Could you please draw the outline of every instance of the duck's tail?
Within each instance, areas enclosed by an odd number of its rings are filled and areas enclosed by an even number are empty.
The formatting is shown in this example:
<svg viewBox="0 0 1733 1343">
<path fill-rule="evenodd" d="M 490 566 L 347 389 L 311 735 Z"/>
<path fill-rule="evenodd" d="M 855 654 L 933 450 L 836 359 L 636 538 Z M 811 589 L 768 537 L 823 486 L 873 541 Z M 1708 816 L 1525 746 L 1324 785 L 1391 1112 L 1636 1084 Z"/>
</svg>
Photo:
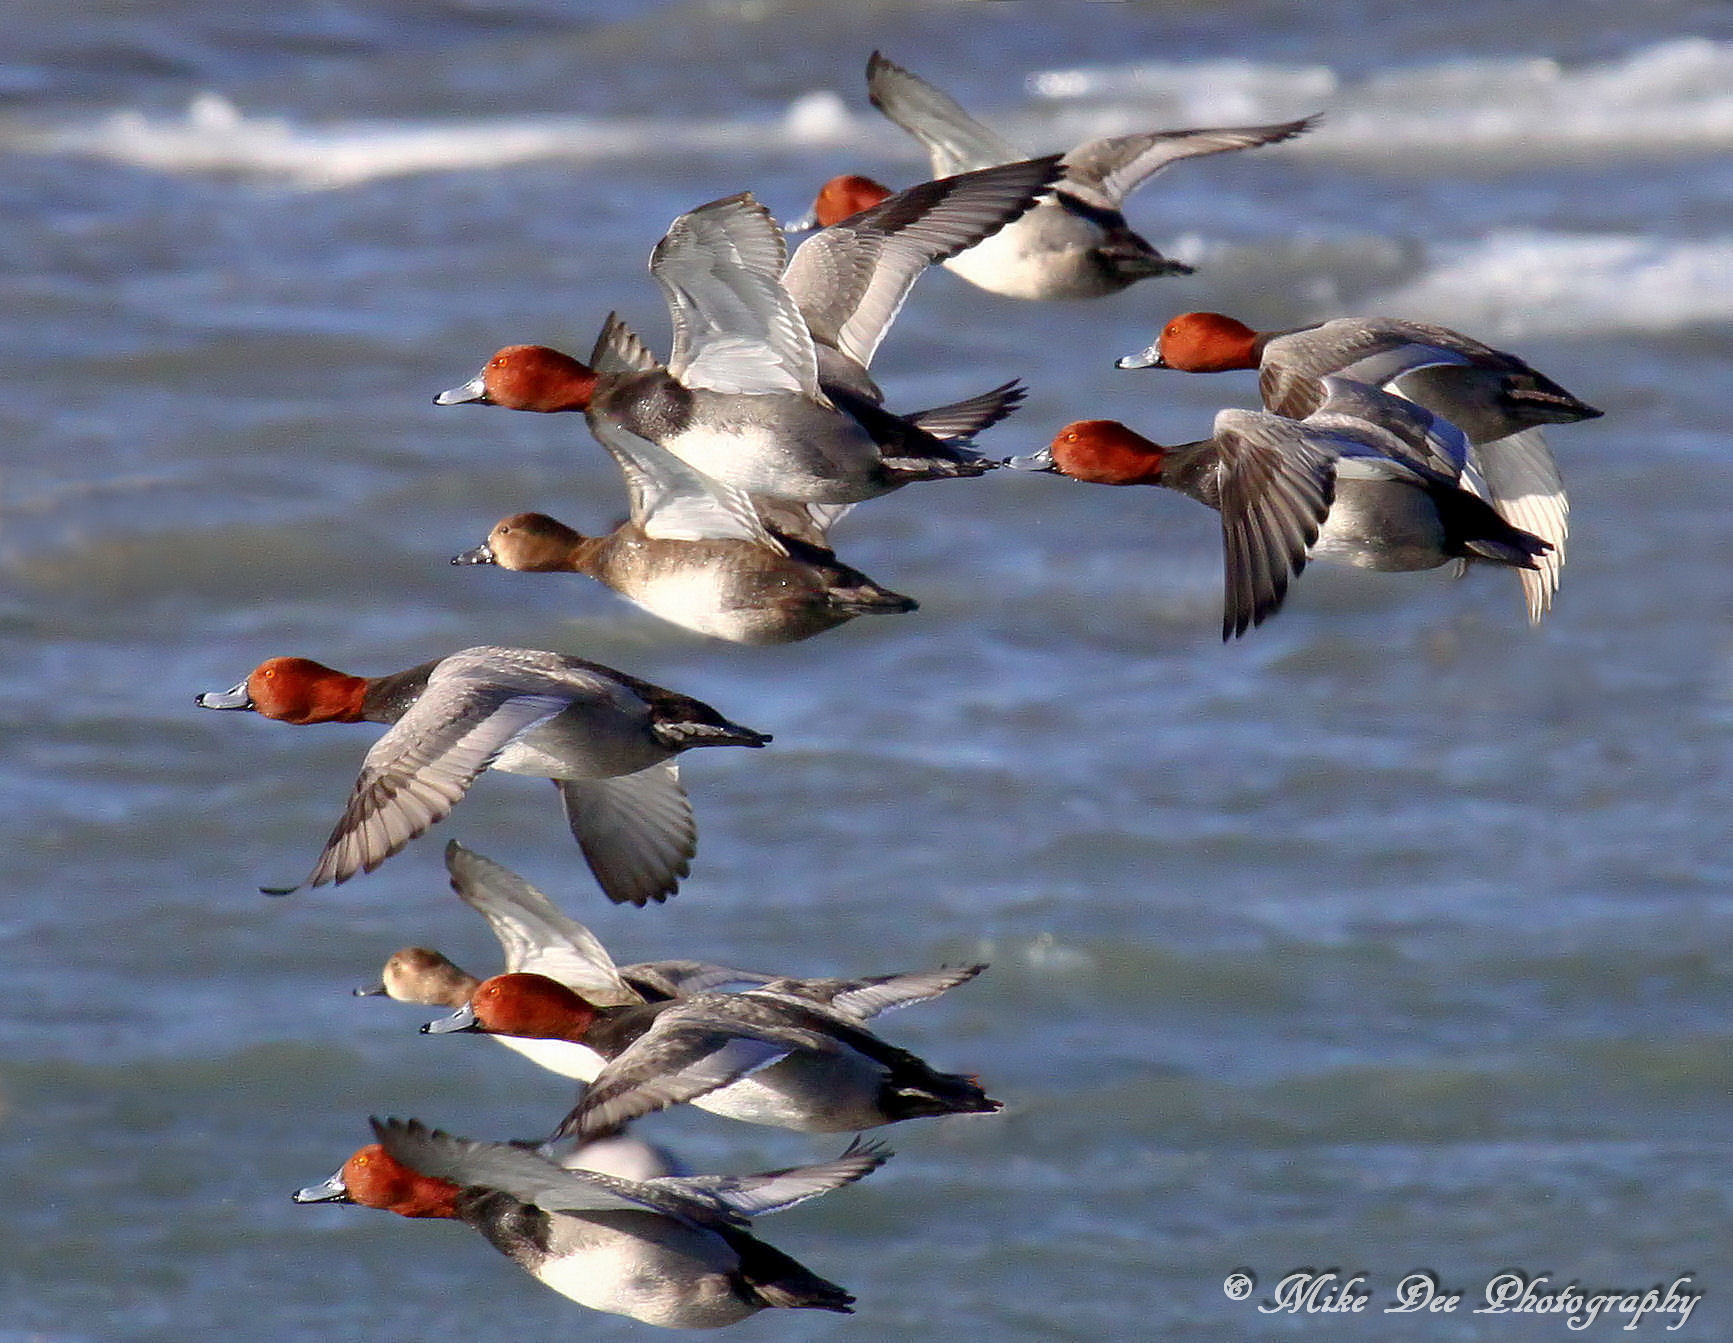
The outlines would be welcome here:
<svg viewBox="0 0 1733 1343">
<path fill-rule="evenodd" d="M 744 1231 L 731 1229 L 722 1232 L 740 1256 L 736 1288 L 749 1301 L 767 1308 L 817 1309 L 850 1314 L 855 1298 L 843 1288 L 815 1274 L 790 1256 Z"/>
<path fill-rule="evenodd" d="M 1524 570 L 1537 570 L 1539 560 L 1553 549 L 1550 543 L 1505 521 L 1488 503 L 1465 491 L 1452 491 L 1447 501 L 1440 500 L 1440 513 L 1452 544 L 1452 553 L 1468 559 L 1489 561 Z"/>
<path fill-rule="evenodd" d="M 913 599 L 885 588 L 862 575 L 860 582 L 846 587 L 831 587 L 827 593 L 828 606 L 837 613 L 850 616 L 909 613 L 918 609 L 918 603 Z"/>
<path fill-rule="evenodd" d="M 918 1077 L 893 1077 L 884 1088 L 880 1103 L 893 1122 L 902 1119 L 969 1113 L 995 1113 L 1003 1108 L 1002 1102 L 987 1096 L 977 1080 L 973 1076 L 941 1073 L 928 1070 Z"/>
</svg>

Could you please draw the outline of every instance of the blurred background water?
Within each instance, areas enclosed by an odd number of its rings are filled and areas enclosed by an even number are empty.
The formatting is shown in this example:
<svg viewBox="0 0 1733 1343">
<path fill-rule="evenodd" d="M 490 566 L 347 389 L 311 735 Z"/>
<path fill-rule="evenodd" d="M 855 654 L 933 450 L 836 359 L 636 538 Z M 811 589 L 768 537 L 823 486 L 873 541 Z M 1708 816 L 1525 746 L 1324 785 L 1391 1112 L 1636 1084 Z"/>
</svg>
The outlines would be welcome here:
<svg viewBox="0 0 1733 1343">
<path fill-rule="evenodd" d="M 4 0 L 0 88 L 0 718 L 0 835 L 10 862 L 0 941 L 9 1009 L 0 1020 L 0 1341 L 373 1339 L 649 1335 L 542 1290 L 465 1229 L 287 1202 L 364 1140 L 368 1113 L 410 1114 L 477 1138 L 540 1134 L 570 1103 L 568 1085 L 479 1040 L 418 1038 L 418 1011 L 348 996 L 401 943 L 431 944 L 485 974 L 498 949 L 447 889 L 438 853 L 451 836 L 525 873 L 626 959 L 685 954 L 783 972 L 860 974 L 985 958 L 984 978 L 883 1028 L 942 1067 L 980 1073 L 1006 1114 L 891 1129 L 897 1160 L 863 1184 L 761 1224 L 763 1235 L 860 1296 L 857 1319 L 764 1314 L 738 1330 L 759 1339 L 938 1338 L 969 1328 L 999 1339 L 1557 1339 L 1562 1321 L 1467 1314 L 1501 1268 L 1637 1290 L 1693 1272 L 1710 1294 L 1677 1338 L 1727 1338 L 1733 1076 L 1730 780 L 1733 230 L 1733 14 L 1724 3 L 1454 0 L 1402 10 L 1350 1 L 1121 4 L 335 0 L 260 8 L 100 0 L 69 12 Z M 1280 617 L 1236 646 L 1220 646 L 1217 520 L 1183 497 L 1016 476 L 916 487 L 858 510 L 835 535 L 843 555 L 923 608 L 776 650 L 726 647 L 657 623 L 588 581 L 450 568 L 502 513 L 535 507 L 593 529 L 623 510 L 617 474 L 578 420 L 431 406 L 502 343 L 540 340 L 583 353 L 610 307 L 662 345 L 667 322 L 644 258 L 676 213 L 748 187 L 787 218 L 835 171 L 917 181 L 925 158 L 866 104 L 861 69 L 878 46 L 1035 151 L 1122 129 L 1326 117 L 1292 146 L 1179 165 L 1132 199 L 1133 225 L 1200 271 L 1092 304 L 1015 305 L 938 272 L 922 281 L 874 367 L 898 407 L 927 405 L 1021 375 L 1030 401 L 983 446 L 1026 453 L 1071 418 L 1119 417 L 1158 438 L 1201 438 L 1219 406 L 1253 404 L 1254 379 L 1115 372 L 1176 311 L 1217 308 L 1266 327 L 1371 311 L 1443 322 L 1514 349 L 1607 414 L 1551 434 L 1576 510 L 1559 609 L 1530 631 L 1512 575 L 1306 573 Z M 684 767 L 704 835 L 692 877 L 665 908 L 607 907 L 539 782 L 487 777 L 448 823 L 364 880 L 271 902 L 255 891 L 302 875 L 339 810 L 372 729 L 298 729 L 192 707 L 276 653 L 376 674 L 484 641 L 571 650 L 698 696 L 778 739 L 767 752 L 701 752 Z M 1222 1293 L 1242 1265 L 1265 1297 L 1292 1268 L 1365 1272 L 1377 1312 L 1421 1266 L 1470 1298 L 1447 1316 L 1272 1317 Z M 837 1144 L 680 1113 L 644 1125 L 699 1169 L 755 1170 L 829 1155 Z"/>
</svg>

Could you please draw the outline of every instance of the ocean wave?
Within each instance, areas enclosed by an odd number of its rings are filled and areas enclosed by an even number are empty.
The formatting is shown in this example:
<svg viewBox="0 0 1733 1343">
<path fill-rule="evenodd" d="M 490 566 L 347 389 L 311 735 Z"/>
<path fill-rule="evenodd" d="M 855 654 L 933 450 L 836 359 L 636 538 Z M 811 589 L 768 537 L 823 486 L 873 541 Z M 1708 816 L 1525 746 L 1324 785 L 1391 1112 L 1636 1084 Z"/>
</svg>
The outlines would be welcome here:
<svg viewBox="0 0 1733 1343">
<path fill-rule="evenodd" d="M 1049 146 L 1159 125 L 1231 124 L 1324 111 L 1320 128 L 1282 151 L 1320 158 L 1393 162 L 1480 160 L 1524 161 L 1710 151 L 1733 147 L 1733 44 L 1689 37 L 1651 45 L 1615 60 L 1570 68 L 1548 58 L 1465 60 L 1387 71 L 1349 82 L 1325 66 L 1296 67 L 1229 61 L 1048 70 L 1028 76 L 1031 106 L 993 115 L 994 125 L 1022 144 Z M 908 141 L 868 108 L 861 91 L 817 89 L 792 101 L 779 118 L 691 119 L 530 116 L 441 121 L 307 123 L 283 117 L 250 115 L 217 93 L 201 93 L 179 117 L 120 110 L 93 121 L 46 127 L 14 126 L 0 130 L 0 143 L 25 152 L 84 155 L 175 173 L 259 176 L 304 189 L 340 188 L 405 174 L 461 171 L 545 160 L 587 161 L 838 146 L 915 154 Z"/>
<path fill-rule="evenodd" d="M 726 153 L 891 139 L 892 131 L 862 126 L 834 93 L 817 92 L 796 100 L 779 121 L 688 121 L 570 117 L 531 117 L 439 122 L 355 122 L 318 126 L 272 116 L 251 116 L 221 95 L 205 91 L 179 116 L 152 116 L 132 110 L 116 112 L 94 122 L 47 128 L 14 128 L 0 133 L 0 142 L 20 151 L 100 158 L 169 173 L 258 177 L 309 190 L 338 189 L 396 176 L 493 168 L 538 161 L 602 161 L 663 156 L 673 147 L 686 154 Z"/>
<path fill-rule="evenodd" d="M 1532 161 L 1567 155 L 1601 157 L 1733 148 L 1733 43 L 1683 38 L 1654 44 L 1610 61 L 1571 67 L 1549 58 L 1467 59 L 1379 72 L 1359 81 L 1344 81 L 1327 67 L 1276 67 L 1229 61 L 1189 65 L 1149 64 L 1039 72 L 1027 81 L 1032 95 L 1056 105 L 1086 109 L 1103 133 L 1168 119 L 1173 124 L 1219 124 L 1324 110 L 1323 124 L 1291 149 L 1302 155 L 1350 158 L 1418 155 L 1440 159 L 1481 158 Z"/>
<path fill-rule="evenodd" d="M 1371 310 L 1430 320 L 1499 338 L 1564 336 L 1623 331 L 1656 333 L 1733 320 L 1733 237 L 1687 240 L 1630 236 L 1583 236 L 1524 231 L 1498 232 L 1471 244 L 1441 249 L 1419 276 L 1367 303 Z"/>
</svg>

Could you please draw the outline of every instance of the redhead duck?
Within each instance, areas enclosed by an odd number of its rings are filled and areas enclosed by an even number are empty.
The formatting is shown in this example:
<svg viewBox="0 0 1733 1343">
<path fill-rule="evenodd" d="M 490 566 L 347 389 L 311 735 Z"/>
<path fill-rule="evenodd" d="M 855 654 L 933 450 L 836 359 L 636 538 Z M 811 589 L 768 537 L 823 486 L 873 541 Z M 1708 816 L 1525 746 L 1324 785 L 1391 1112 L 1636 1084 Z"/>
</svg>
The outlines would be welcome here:
<svg viewBox="0 0 1733 1343">
<path fill-rule="evenodd" d="M 806 639 L 863 615 L 908 613 L 918 608 L 914 600 L 885 588 L 838 559 L 833 550 L 780 533 L 772 546 L 740 537 L 680 539 L 650 536 L 641 522 L 627 521 L 603 536 L 586 536 L 547 515 L 527 511 L 500 520 L 481 545 L 453 557 L 452 564 L 493 565 L 519 572 L 568 572 L 586 574 L 651 613 L 698 634 L 748 645 L 782 644 Z"/>
<path fill-rule="evenodd" d="M 883 407 L 865 368 L 919 273 L 930 261 L 969 244 L 1022 211 L 1054 175 L 1055 161 L 1037 159 L 923 184 L 806 241 L 790 261 L 781 229 L 749 192 L 710 203 L 678 218 L 652 253 L 651 271 L 668 301 L 676 337 L 666 367 L 624 356 L 606 370 L 547 358 L 540 347 L 506 347 L 474 379 L 435 398 L 439 405 L 481 401 L 534 410 L 582 409 L 605 447 L 643 466 L 660 449 L 708 479 L 740 522 L 749 527 L 753 509 L 736 497 L 742 493 L 807 504 L 844 505 L 871 498 L 915 480 L 979 475 L 998 464 Z"/>
<path fill-rule="evenodd" d="M 1454 425 L 1403 399 L 1343 378 L 1325 378 L 1319 386 L 1326 400 L 1302 421 L 1264 412 L 1224 409 L 1216 417 L 1212 439 L 1165 448 L 1115 421 L 1081 421 L 1062 428 L 1048 449 L 1012 465 L 1055 472 L 1092 483 L 1164 485 L 1221 511 L 1226 588 L 1222 638 L 1238 637 L 1279 610 L 1290 582 L 1312 557 L 1386 571 L 1432 568 L 1454 558 L 1475 558 L 1527 569 L 1548 549 L 1545 542 L 1506 523 L 1492 508 L 1459 484 L 1468 445 Z"/>
<path fill-rule="evenodd" d="M 462 1220 L 543 1284 L 585 1306 L 669 1328 L 725 1327 L 765 1308 L 821 1309 L 849 1314 L 853 1297 L 746 1231 L 752 1216 L 773 1212 L 861 1179 L 889 1158 L 888 1150 L 856 1142 L 834 1161 L 747 1176 L 662 1177 L 641 1181 L 563 1167 L 545 1154 L 521 1146 L 461 1139 L 413 1120 L 372 1120 L 377 1141 L 354 1152 L 332 1178 L 294 1193 L 295 1203 L 350 1203 L 392 1211 L 404 1217 Z"/>
<path fill-rule="evenodd" d="M 1530 621 L 1537 624 L 1551 607 L 1565 557 L 1569 506 L 1559 470 L 1539 426 L 1596 418 L 1602 414 L 1514 355 L 1447 328 L 1392 318 L 1340 318 L 1288 331 L 1260 332 L 1222 313 L 1183 313 L 1166 324 L 1154 345 L 1118 360 L 1120 369 L 1168 368 L 1197 373 L 1257 368 L 1265 409 L 1298 418 L 1308 414 L 1322 397 L 1319 379 L 1334 374 L 1383 388 L 1420 404 L 1457 425 L 1469 439 L 1470 482 L 1511 526 L 1545 540 L 1549 547 L 1521 577 Z"/>
<path fill-rule="evenodd" d="M 544 974 L 600 1005 L 620 1006 L 687 997 L 708 991 L 759 988 L 819 1004 L 859 1022 L 934 997 L 978 975 L 984 964 L 864 978 L 790 978 L 692 960 L 663 960 L 618 966 L 588 928 L 563 914 L 543 892 L 511 870 L 451 840 L 444 856 L 454 892 L 487 920 L 503 949 L 506 971 Z M 483 982 L 462 970 L 438 951 L 406 946 L 387 959 L 380 984 L 354 990 L 357 996 L 385 995 L 399 1001 L 461 1010 Z M 582 1081 L 591 1081 L 605 1062 L 594 1050 L 579 1042 L 496 1034 L 491 1037 L 553 1072 Z M 734 1085 L 749 1093 L 755 1084 L 747 1078 Z"/>
<path fill-rule="evenodd" d="M 1063 173 L 1051 193 L 1006 227 L 943 263 L 956 274 L 988 292 L 1021 299 L 1094 298 L 1112 294 L 1148 277 L 1192 273 L 1192 267 L 1164 256 L 1130 228 L 1121 209 L 1126 196 L 1154 173 L 1178 159 L 1244 149 L 1288 140 L 1311 127 L 1314 118 L 1258 126 L 1146 132 L 1085 142 L 1062 156 Z M 866 69 L 871 103 L 929 150 L 934 174 L 950 174 L 1023 158 L 1021 152 L 965 112 L 954 100 L 875 50 Z M 814 205 L 813 218 L 824 226 L 883 199 L 890 191 L 871 179 L 849 174 L 824 184 Z"/>
<path fill-rule="evenodd" d="M 521 973 L 496 976 L 479 986 L 466 1008 L 422 1028 L 429 1033 L 474 1031 L 583 1042 L 607 1060 L 555 1136 L 585 1136 L 677 1103 L 708 1097 L 707 1110 L 747 1122 L 814 1132 L 836 1132 L 877 1126 L 911 1118 L 959 1113 L 992 1113 L 1002 1108 L 970 1077 L 936 1072 L 922 1060 L 873 1036 L 847 1011 L 799 997 L 790 980 L 736 993 L 712 992 L 625 1008 L 600 1006 L 548 976 Z"/>
<path fill-rule="evenodd" d="M 371 871 L 447 815 L 485 768 L 552 779 L 557 783 L 571 829 L 604 892 L 614 901 L 639 904 L 668 897 L 689 869 L 697 833 L 673 757 L 699 746 L 765 746 L 771 737 L 731 722 L 703 703 L 584 659 L 538 650 L 481 645 L 381 678 L 346 675 L 305 658 L 273 658 L 229 691 L 200 694 L 196 703 L 209 709 L 248 710 L 292 724 L 371 721 L 392 726 L 368 751 L 350 799 L 305 885 L 341 883 L 359 872 Z"/>
</svg>

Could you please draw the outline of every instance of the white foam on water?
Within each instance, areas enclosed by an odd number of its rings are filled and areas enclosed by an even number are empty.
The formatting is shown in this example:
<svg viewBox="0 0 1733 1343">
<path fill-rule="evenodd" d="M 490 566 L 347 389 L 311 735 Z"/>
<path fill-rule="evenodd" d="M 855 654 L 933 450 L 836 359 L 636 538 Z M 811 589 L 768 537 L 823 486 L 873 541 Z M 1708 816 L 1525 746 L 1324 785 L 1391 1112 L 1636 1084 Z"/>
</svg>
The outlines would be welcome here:
<svg viewBox="0 0 1733 1343">
<path fill-rule="evenodd" d="M 1549 58 L 1469 59 L 1381 72 L 1359 81 L 1344 81 L 1325 67 L 1274 67 L 1234 61 L 1184 65 L 1153 64 L 1046 71 L 1030 77 L 1030 92 L 1053 103 L 1092 103 L 1104 124 L 1118 124 L 1134 109 L 1172 113 L 1175 124 L 1219 124 L 1323 110 L 1325 119 L 1315 131 L 1291 147 L 1300 154 L 1385 157 L 1406 154 L 1456 159 L 1468 156 L 1541 160 L 1561 154 L 1624 155 L 1733 148 L 1733 43 L 1683 37 L 1651 45 L 1614 60 L 1572 67 Z"/>
<path fill-rule="evenodd" d="M 683 153 L 725 152 L 867 140 L 839 96 L 821 91 L 795 100 L 782 120 L 682 122 L 651 119 L 536 117 L 440 122 L 356 122 L 320 127 L 271 116 L 250 116 L 218 93 L 201 93 L 180 116 L 149 116 L 133 110 L 114 113 L 95 122 L 51 128 L 14 130 L 0 135 L 13 148 L 40 153 L 71 154 L 123 162 L 167 173 L 255 176 L 305 190 L 337 189 L 408 174 L 465 171 L 538 161 L 597 161 L 665 156 L 673 149 Z"/>
<path fill-rule="evenodd" d="M 1665 331 L 1701 324 L 1733 322 L 1733 237 L 1691 240 L 1628 236 L 1590 236 L 1514 231 L 1494 233 L 1472 244 L 1439 249 L 1436 261 L 1415 279 L 1367 304 L 1372 311 L 1417 318 L 1501 338 Z"/>
<path fill-rule="evenodd" d="M 1733 43 L 1691 38 L 1655 44 L 1610 62 L 1568 68 L 1550 59 L 1478 59 L 1391 71 L 1348 83 L 1330 69 L 1225 61 L 1051 70 L 1029 76 L 1034 106 L 993 116 L 994 124 L 1015 141 L 1041 146 L 1162 125 L 1234 124 L 1324 111 L 1322 125 L 1286 150 L 1319 157 L 1425 161 L 1499 157 L 1517 160 L 1711 151 L 1733 147 Z M 201 93 L 179 117 L 120 110 L 96 121 L 49 127 L 0 127 L 0 142 L 20 150 L 107 158 L 166 172 L 252 175 L 307 189 L 339 188 L 402 174 L 470 170 L 543 160 L 599 160 L 816 146 L 908 148 L 908 141 L 868 108 L 860 90 L 817 90 L 794 99 L 780 120 L 539 117 L 314 125 L 279 117 L 249 115 L 219 94 Z"/>
<path fill-rule="evenodd" d="M 1290 108 L 1314 109 L 1340 96 L 1340 82 L 1335 73 L 1325 66 L 1297 67 L 1269 66 L 1241 59 L 1185 63 L 1143 63 L 1119 67 L 1079 68 L 1038 72 L 1028 77 L 1026 87 L 1035 98 L 1055 103 L 1130 100 L 1149 125 L 1227 124 L 1286 115 Z"/>
</svg>

